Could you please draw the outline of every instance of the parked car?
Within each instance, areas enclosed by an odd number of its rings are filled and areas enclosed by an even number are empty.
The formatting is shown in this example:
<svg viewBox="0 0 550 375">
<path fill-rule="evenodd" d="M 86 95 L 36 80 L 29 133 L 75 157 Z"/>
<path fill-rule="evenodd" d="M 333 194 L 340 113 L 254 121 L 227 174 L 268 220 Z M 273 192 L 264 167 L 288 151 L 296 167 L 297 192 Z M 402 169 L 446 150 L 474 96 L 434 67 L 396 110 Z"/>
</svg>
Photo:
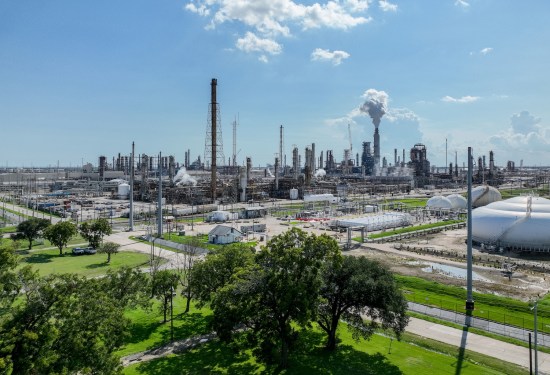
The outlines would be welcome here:
<svg viewBox="0 0 550 375">
<path fill-rule="evenodd" d="M 82 250 L 84 250 L 84 254 L 93 255 L 91 254 L 96 254 L 97 250 L 91 247 L 87 247 Z"/>
<path fill-rule="evenodd" d="M 72 253 L 75 255 L 81 255 L 85 254 L 84 248 L 76 247 L 72 249 Z"/>
</svg>

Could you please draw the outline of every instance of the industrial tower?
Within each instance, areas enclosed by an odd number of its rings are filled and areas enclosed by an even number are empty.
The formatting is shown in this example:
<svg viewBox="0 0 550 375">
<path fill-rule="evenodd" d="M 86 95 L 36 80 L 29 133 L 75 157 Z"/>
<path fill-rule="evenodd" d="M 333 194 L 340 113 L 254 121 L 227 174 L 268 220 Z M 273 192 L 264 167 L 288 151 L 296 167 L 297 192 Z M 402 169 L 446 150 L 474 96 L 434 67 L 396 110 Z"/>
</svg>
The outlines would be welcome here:
<svg viewBox="0 0 550 375">
<path fill-rule="evenodd" d="M 206 166 L 210 165 L 211 173 L 211 186 L 212 200 L 216 200 L 216 169 L 218 164 L 222 166 L 224 165 L 225 159 L 223 152 L 223 144 L 221 123 L 220 114 L 220 109 L 216 97 L 217 79 L 212 79 L 211 84 L 211 102 L 209 105 L 206 131 L 205 146 L 204 161 Z"/>
</svg>

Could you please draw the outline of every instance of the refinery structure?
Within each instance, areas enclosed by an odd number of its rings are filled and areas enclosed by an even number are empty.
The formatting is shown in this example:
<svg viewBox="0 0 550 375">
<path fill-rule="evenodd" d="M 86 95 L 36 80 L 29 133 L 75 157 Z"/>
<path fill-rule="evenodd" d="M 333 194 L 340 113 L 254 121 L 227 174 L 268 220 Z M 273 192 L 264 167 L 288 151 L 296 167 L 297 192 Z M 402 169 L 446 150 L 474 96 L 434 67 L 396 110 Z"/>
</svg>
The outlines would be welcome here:
<svg viewBox="0 0 550 375">
<path fill-rule="evenodd" d="M 224 205 L 256 205 L 257 209 L 240 211 L 241 217 L 263 216 L 268 210 L 261 207 L 276 202 L 303 201 L 303 210 L 295 216 L 301 218 L 317 217 L 333 218 L 331 227 L 374 230 L 411 225 L 431 214 L 453 218 L 465 217 L 466 199 L 458 193 L 465 192 L 468 168 L 459 164 L 455 153 L 454 161 L 443 167 L 435 167 L 430 163 L 426 146 L 420 143 L 412 144 L 409 149 L 392 149 L 393 161 L 382 156 L 381 133 L 387 98 L 369 90 L 360 111 L 369 116 L 373 125 L 372 139 L 362 140 L 360 152 L 354 152 L 349 124 L 349 148 L 342 150 L 316 148 L 315 139 L 301 150 L 294 144 L 288 154 L 285 149 L 284 125 L 278 126 L 279 142 L 272 164 L 260 167 L 253 164 L 253 155 L 245 156 L 243 165 L 237 164 L 237 118 L 232 124 L 232 151 L 224 154 L 220 105 L 217 99 L 217 78 L 210 81 L 211 94 L 207 113 L 204 152 L 194 157 L 189 149 L 185 150 L 183 160 L 178 160 L 172 155 L 136 153 L 133 143 L 129 153 L 121 152 L 111 156 L 99 155 L 97 165 L 86 164 L 77 168 L 21 169 L 0 171 L 0 188 L 4 194 L 34 206 L 78 219 L 88 198 L 103 197 L 129 203 L 117 214 L 129 218 L 131 228 L 134 220 L 155 216 L 162 224 L 162 216 L 154 213 L 161 212 L 170 217 L 217 211 Z M 480 186 L 474 190 L 474 207 L 484 206 L 501 198 L 495 187 L 510 186 L 538 188 L 549 184 L 548 171 L 543 168 L 516 168 L 514 161 L 507 161 L 505 166 L 497 166 L 494 153 L 489 150 L 487 155 L 476 156 L 472 172 L 473 183 Z M 395 207 L 384 204 L 388 197 L 413 195 L 430 198 L 423 212 L 407 212 L 407 207 Z M 476 241 L 492 246 L 513 242 L 503 240 L 512 230 L 505 229 L 506 236 L 498 234 L 504 224 L 491 227 L 477 215 L 473 218 L 487 229 L 488 236 L 475 235 Z M 497 209 L 483 218 L 516 227 L 538 223 L 536 210 L 520 223 L 512 223 L 495 214 Z M 536 248 L 550 251 L 550 244 L 546 242 Z M 454 193 L 441 196 L 437 193 L 444 190 Z M 342 220 L 341 215 L 356 215 Z M 133 210 L 133 203 L 141 210 Z M 116 215 L 110 210 L 109 217 Z M 143 207 L 148 207 L 146 216 Z"/>
</svg>

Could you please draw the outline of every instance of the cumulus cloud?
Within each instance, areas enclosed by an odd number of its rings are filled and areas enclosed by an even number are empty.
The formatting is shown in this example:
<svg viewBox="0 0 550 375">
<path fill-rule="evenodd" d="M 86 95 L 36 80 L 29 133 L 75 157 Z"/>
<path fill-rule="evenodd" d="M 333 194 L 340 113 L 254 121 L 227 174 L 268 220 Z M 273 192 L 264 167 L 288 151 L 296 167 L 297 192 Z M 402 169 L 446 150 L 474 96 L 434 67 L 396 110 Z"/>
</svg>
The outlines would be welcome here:
<svg viewBox="0 0 550 375">
<path fill-rule="evenodd" d="M 331 51 L 319 48 L 316 48 L 311 55 L 311 60 L 316 61 L 327 61 L 331 62 L 334 66 L 340 65 L 343 60 L 349 58 L 350 54 L 344 51 L 335 50 L 331 52 Z"/>
<path fill-rule="evenodd" d="M 474 102 L 480 99 L 480 97 L 476 96 L 471 96 L 467 95 L 469 96 L 464 96 L 459 98 L 455 98 L 451 96 L 445 96 L 441 99 L 443 102 L 458 103 L 469 103 Z"/>
<path fill-rule="evenodd" d="M 533 116 L 527 111 L 522 111 L 521 113 L 515 114 L 511 117 L 510 126 L 507 130 L 491 137 L 490 142 L 503 150 L 520 150 L 524 152 L 547 152 L 550 145 L 550 129 L 541 125 L 541 119 Z"/>
<path fill-rule="evenodd" d="M 282 53 L 282 46 L 278 43 L 270 39 L 264 38 L 260 38 L 251 32 L 247 32 L 243 38 L 239 38 L 236 43 L 236 47 L 240 50 L 247 52 L 254 52 L 267 53 L 272 55 L 276 55 Z"/>
<path fill-rule="evenodd" d="M 379 0 L 379 6 L 382 11 L 387 12 L 391 11 L 393 12 L 397 11 L 398 6 L 396 4 L 392 4 L 390 3 L 386 0 Z"/>
<path fill-rule="evenodd" d="M 464 8 L 468 8 L 470 5 L 467 1 L 463 0 L 456 0 L 455 2 L 455 6 L 458 6 Z"/>
<path fill-rule="evenodd" d="M 236 1 L 224 0 L 191 0 L 184 8 L 189 11 L 209 19 L 208 29 L 215 28 L 219 25 L 226 23 L 239 23 L 248 28 L 247 34 L 252 31 L 254 35 L 258 35 L 264 39 L 268 39 L 275 43 L 277 37 L 290 37 L 292 33 L 291 29 L 299 29 L 303 30 L 323 28 L 339 29 L 346 30 L 371 21 L 371 17 L 367 17 L 363 14 L 368 8 L 368 0 L 329 0 L 325 3 L 314 2 L 307 5 L 290 0 L 240 0 Z"/>
</svg>

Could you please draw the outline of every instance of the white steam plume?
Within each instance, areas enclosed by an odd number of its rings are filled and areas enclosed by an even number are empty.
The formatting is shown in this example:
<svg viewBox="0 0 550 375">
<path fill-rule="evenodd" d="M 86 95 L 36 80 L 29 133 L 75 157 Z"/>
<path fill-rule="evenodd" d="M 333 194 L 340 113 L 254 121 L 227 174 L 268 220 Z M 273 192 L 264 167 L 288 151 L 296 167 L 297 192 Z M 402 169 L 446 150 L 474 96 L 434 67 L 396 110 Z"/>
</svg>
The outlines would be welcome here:
<svg viewBox="0 0 550 375">
<path fill-rule="evenodd" d="M 323 169 L 319 169 L 315 172 L 314 177 L 320 178 L 326 176 L 326 171 Z"/>
<path fill-rule="evenodd" d="M 367 100 L 361 105 L 360 109 L 362 112 L 367 113 L 371 118 L 376 128 L 378 128 L 381 119 L 387 110 L 388 95 L 386 92 L 373 89 L 368 89 L 362 96 Z"/>
<path fill-rule="evenodd" d="M 198 181 L 189 175 L 184 167 L 183 167 L 178 170 L 178 171 L 175 177 L 174 178 L 174 182 L 176 186 L 184 184 L 191 184 L 196 187 L 197 182 Z"/>
</svg>

